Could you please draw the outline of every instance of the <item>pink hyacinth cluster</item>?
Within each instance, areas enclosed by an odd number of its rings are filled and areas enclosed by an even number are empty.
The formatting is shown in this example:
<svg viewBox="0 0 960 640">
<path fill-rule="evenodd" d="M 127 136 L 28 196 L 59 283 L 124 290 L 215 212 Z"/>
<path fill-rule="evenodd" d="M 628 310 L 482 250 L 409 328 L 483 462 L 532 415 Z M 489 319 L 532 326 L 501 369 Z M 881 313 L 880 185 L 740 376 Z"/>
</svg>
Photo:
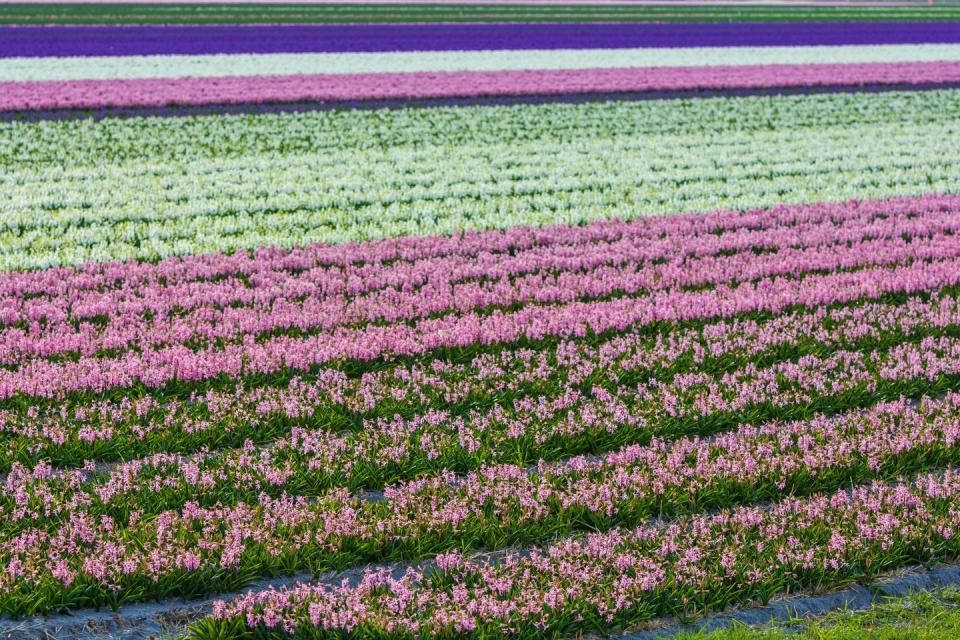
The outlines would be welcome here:
<svg viewBox="0 0 960 640">
<path fill-rule="evenodd" d="M 108 81 L 89 79 L 56 81 L 0 82 L 0 110 L 91 108 L 122 106 L 148 106 L 261 103 L 306 101 L 337 101 L 577 94 L 806 87 L 873 84 L 917 85 L 960 81 L 960 63 L 953 61 L 929 62 L 886 62 L 851 64 L 786 64 L 686 67 L 641 67 L 585 69 L 391 73 L 357 73 L 348 75 L 306 74 L 298 75 L 112 79 Z"/>
<path fill-rule="evenodd" d="M 751 230 L 752 242 L 725 242 L 696 233 L 671 239 L 674 250 L 651 251 L 642 240 L 626 238 L 575 245 L 535 246 L 525 255 L 501 257 L 506 266 L 462 272 L 445 260 L 397 261 L 367 268 L 368 280 L 351 277 L 350 269 L 329 268 L 221 273 L 214 283 L 192 281 L 170 285 L 162 274 L 165 265 L 178 272 L 179 263 L 170 260 L 148 275 L 135 267 L 127 287 L 122 265 L 113 275 L 115 286 L 97 286 L 104 276 L 92 275 L 92 288 L 47 293 L 28 278 L 14 279 L 5 286 L 31 295 L 28 301 L 8 306 L 6 327 L 0 334 L 0 359 L 17 364 L 0 372 L 0 398 L 21 394 L 48 397 L 141 384 L 151 387 L 218 377 L 271 374 L 283 370 L 305 371 L 339 359 L 369 360 L 423 354 L 435 350 L 618 331 L 659 322 L 702 320 L 752 312 L 779 312 L 790 307 L 837 303 L 879 294 L 933 290 L 960 283 L 960 249 L 954 239 L 957 200 L 945 196 L 890 201 L 882 212 L 869 213 L 877 204 L 798 207 L 801 217 L 822 218 L 814 227 L 794 223 L 768 234 Z M 598 233 L 619 236 L 618 224 L 603 223 Z M 589 250 L 590 259 L 563 257 Z M 403 277 L 411 268 L 420 275 L 408 281 Z"/>
<path fill-rule="evenodd" d="M 437 570 L 411 569 L 400 578 L 382 570 L 368 570 L 357 584 L 301 586 L 291 589 L 250 594 L 216 607 L 213 616 L 220 620 L 236 618 L 252 628 L 291 633 L 305 625 L 320 637 L 385 630 L 399 634 L 458 635 L 484 631 L 512 634 L 548 634 L 574 618 L 584 628 L 603 629 L 605 625 L 639 621 L 673 608 L 693 612 L 725 605 L 734 593 L 766 599 L 768 593 L 786 589 L 810 579 L 834 580 L 862 574 L 864 566 L 880 572 L 888 563 L 886 559 L 901 554 L 917 558 L 938 558 L 956 549 L 960 512 L 956 507 L 960 481 L 955 473 L 925 475 L 910 483 L 869 486 L 808 499 L 788 499 L 769 508 L 743 507 L 667 523 L 568 538 L 525 554 L 508 554 L 497 562 L 475 561 L 455 554 L 438 557 Z"/>
<path fill-rule="evenodd" d="M 868 393 L 896 381 L 932 381 L 958 371 L 954 340 L 928 338 L 924 344 L 902 343 L 892 354 L 884 348 L 864 357 L 850 349 L 866 341 L 894 342 L 936 334 L 960 322 L 960 305 L 948 295 L 930 301 L 914 296 L 902 304 L 869 303 L 830 310 L 797 311 L 766 322 L 732 320 L 650 337 L 639 334 L 613 337 L 595 344 L 565 341 L 542 351 L 519 349 L 481 355 L 464 364 L 451 365 L 438 358 L 417 366 L 398 366 L 352 379 L 337 369 L 325 369 L 309 380 L 295 378 L 285 386 L 239 386 L 231 391 L 209 391 L 185 401 L 166 400 L 159 393 L 133 400 L 79 402 L 69 409 L 56 404 L 43 411 L 0 410 L 0 427 L 8 434 L 7 451 L 11 460 L 24 450 L 47 456 L 67 444 L 89 452 L 104 444 L 136 443 L 137 450 L 150 451 L 150 438 L 232 432 L 255 438 L 280 421 L 293 431 L 272 447 L 273 453 L 309 447 L 312 456 L 327 460 L 327 473 L 348 481 L 357 462 L 382 467 L 413 456 L 434 459 L 461 449 L 471 454 L 497 452 L 526 437 L 541 441 L 571 433 L 576 421 L 565 420 L 571 411 L 597 416 L 590 428 L 614 431 L 650 425 L 655 434 L 664 422 L 741 410 L 767 402 L 784 407 L 807 401 L 819 392 L 829 397 L 854 388 Z M 512 403 L 492 406 L 492 412 L 458 410 L 451 408 L 493 394 L 511 394 Z M 759 368 L 754 363 L 779 351 L 801 348 L 810 352 L 806 359 Z M 347 433 L 316 426 L 328 424 L 332 413 L 361 428 Z M 705 371 L 720 361 L 743 363 L 714 376 Z M 701 373 L 677 368 L 671 379 L 653 375 L 685 362 Z M 420 407 L 416 414 L 402 421 L 395 413 L 399 407 Z M 639 380 L 635 385 L 623 384 L 628 377 Z"/>
<path fill-rule="evenodd" d="M 411 322 L 435 316 L 523 305 L 560 304 L 606 297 L 689 289 L 773 278 L 787 274 L 896 264 L 908 260 L 957 257 L 952 237 L 960 225 L 950 210 L 915 219 L 874 219 L 839 230 L 835 224 L 765 230 L 744 238 L 735 233 L 694 235 L 689 242 L 652 243 L 642 235 L 589 243 L 543 245 L 509 255 L 454 256 L 353 268 L 318 267 L 292 272 L 286 269 L 225 273 L 214 282 L 201 280 L 174 284 L 113 287 L 108 291 L 72 290 L 63 295 L 46 295 L 24 301 L 20 297 L 4 308 L 5 329 L 0 332 L 0 362 L 19 367 L 33 359 L 75 354 L 87 357 L 136 349 L 239 342 L 250 336 L 262 336 L 285 331 L 320 332 L 379 323 Z"/>
<path fill-rule="evenodd" d="M 960 485 L 949 467 L 960 462 L 960 250 L 957 196 L 923 196 L 538 228 L 246 252 L 0 274 L 0 606 L 18 614 L 42 592 L 48 609 L 235 589 L 258 577 L 375 562 L 388 567 L 336 588 L 316 584 L 220 603 L 208 629 L 243 629 L 267 637 L 309 627 L 316 633 L 543 634 L 568 623 L 585 630 L 677 613 L 677 602 L 696 612 L 775 593 L 869 577 L 890 566 L 959 558 L 952 535 L 960 509 Z M 403 560 L 416 567 L 399 578 L 388 563 Z"/>
<path fill-rule="evenodd" d="M 292 461 L 280 469 L 248 447 L 232 465 L 213 460 L 188 461 L 160 455 L 116 468 L 105 478 L 88 483 L 80 471 L 55 476 L 49 467 L 17 468 L 9 475 L 2 496 L 12 520 L 22 524 L 18 534 L 0 548 L 8 563 L 0 584 L 4 588 L 56 578 L 67 588 L 82 575 L 110 588 L 138 575 L 157 581 L 182 572 L 246 568 L 256 560 L 283 557 L 289 562 L 305 562 L 304 558 L 373 557 L 405 544 L 442 550 L 460 537 L 470 538 L 495 529 L 516 540 L 540 525 L 568 531 L 576 520 L 588 517 L 601 524 L 695 509 L 698 504 L 723 504 L 728 497 L 752 492 L 754 500 L 775 495 L 789 487 L 796 493 L 819 476 L 853 469 L 865 473 L 916 469 L 917 460 L 960 460 L 960 395 L 950 394 L 942 400 L 926 400 L 917 407 L 903 400 L 828 418 L 744 427 L 711 439 L 656 440 L 648 446 L 630 446 L 598 458 L 579 457 L 529 468 L 508 464 L 488 465 L 461 476 L 447 472 L 387 486 L 382 500 L 373 501 L 336 489 L 321 492 L 311 500 L 281 492 L 275 498 L 265 493 L 309 472 Z M 128 504 L 149 505 L 149 494 L 178 491 L 185 506 L 175 510 L 136 509 L 123 519 L 114 514 Z M 255 496 L 254 500 L 203 508 L 211 493 L 228 486 Z"/>
</svg>

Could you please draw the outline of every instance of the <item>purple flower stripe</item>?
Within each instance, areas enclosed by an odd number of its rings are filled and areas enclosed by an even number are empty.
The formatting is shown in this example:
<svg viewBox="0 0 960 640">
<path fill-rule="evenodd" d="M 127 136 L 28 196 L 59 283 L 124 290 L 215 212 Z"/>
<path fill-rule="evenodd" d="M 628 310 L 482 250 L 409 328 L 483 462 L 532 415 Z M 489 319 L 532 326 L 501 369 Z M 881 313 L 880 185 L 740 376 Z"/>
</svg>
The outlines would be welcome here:
<svg viewBox="0 0 960 640">
<path fill-rule="evenodd" d="M 625 23 L 494 24 L 290 25 L 0 26 L 0 57 L 73 56 L 308 52 L 435 51 L 512 49 L 566 49 L 716 46 L 779 46 L 946 43 L 960 42 L 960 31 L 951 23 L 919 22 L 775 23 L 689 23 L 657 24 Z"/>
<path fill-rule="evenodd" d="M 253 102 L 344 101 L 526 95 L 560 95 L 582 93 L 654 92 L 686 90 L 711 90 L 811 86 L 950 83 L 960 81 L 960 62 L 926 62 L 922 63 L 887 63 L 737 66 L 729 67 L 682 67 L 464 72 L 384 73 L 341 75 L 293 75 L 289 76 L 90 80 L 0 83 L 0 111 L 48 110 L 68 108 L 157 107 L 175 105 L 242 104 Z"/>
</svg>

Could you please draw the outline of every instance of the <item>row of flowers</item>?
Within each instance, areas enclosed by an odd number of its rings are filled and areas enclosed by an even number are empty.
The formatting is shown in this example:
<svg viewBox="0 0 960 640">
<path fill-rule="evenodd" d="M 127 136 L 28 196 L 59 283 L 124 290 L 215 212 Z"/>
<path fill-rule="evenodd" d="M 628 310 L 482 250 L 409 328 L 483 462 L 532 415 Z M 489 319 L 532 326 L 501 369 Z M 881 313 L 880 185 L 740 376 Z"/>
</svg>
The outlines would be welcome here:
<svg viewBox="0 0 960 640">
<path fill-rule="evenodd" d="M 17 295 L 9 296 L 3 319 L 16 326 L 0 327 L 0 363 L 17 368 L 35 359 L 76 354 L 84 357 L 169 346 L 207 347 L 294 331 L 298 334 L 328 332 L 339 327 L 414 321 L 439 315 L 640 294 L 644 295 L 741 283 L 780 276 L 802 277 L 810 272 L 838 272 L 872 266 L 960 257 L 956 234 L 960 229 L 960 199 L 946 197 L 824 207 L 832 219 L 820 225 L 798 224 L 756 232 L 708 233 L 659 241 L 650 239 L 650 232 L 585 245 L 577 242 L 549 244 L 544 242 L 528 250 L 496 255 L 482 251 L 477 255 L 305 271 L 293 274 L 271 272 L 270 263 L 292 264 L 281 255 L 249 273 L 228 274 L 179 286 L 142 284 L 146 270 L 132 264 L 133 287 L 116 278 L 123 269 L 113 269 L 114 280 L 110 292 L 70 289 L 62 296 Z M 603 235 L 618 236 L 617 224 L 593 223 Z M 784 210 L 785 216 L 803 217 L 814 206 Z M 215 255 L 205 264 L 209 268 L 221 258 Z M 566 229 L 552 229 L 560 239 Z"/>
<path fill-rule="evenodd" d="M 891 486 L 879 484 L 807 499 L 790 499 L 765 507 L 743 507 L 674 521 L 562 539 L 546 547 L 493 560 L 469 559 L 456 552 L 439 556 L 434 567 L 411 570 L 399 577 L 384 569 L 367 570 L 356 583 L 304 585 L 288 590 L 257 592 L 216 606 L 212 617 L 194 626 L 194 637 L 285 638 L 294 633 L 307 638 L 374 637 L 543 637 L 626 626 L 662 616 L 695 614 L 753 600 L 768 601 L 774 594 L 806 588 L 824 589 L 912 563 L 955 559 L 960 551 L 956 530 L 960 522 L 960 478 L 950 471 Z"/>
<path fill-rule="evenodd" d="M 221 377 L 258 376 L 306 371 L 323 364 L 341 360 L 374 361 L 400 356 L 417 356 L 443 350 L 559 338 L 577 337 L 677 321 L 699 321 L 755 312 L 779 313 L 792 308 L 849 302 L 865 297 L 939 290 L 960 283 L 960 259 L 919 260 L 899 266 L 865 267 L 855 271 L 821 274 L 815 272 L 800 278 L 778 277 L 703 290 L 655 292 L 640 298 L 624 297 L 495 311 L 488 313 L 474 312 L 423 319 L 412 323 L 342 327 L 320 334 L 270 336 L 262 340 L 194 349 L 181 345 L 101 356 L 84 356 L 65 362 L 34 360 L 13 371 L 0 369 L 0 398 L 11 398 L 26 395 L 53 398 L 79 392 L 98 393 L 139 384 L 148 387 L 168 387 L 172 384 L 189 385 Z"/>
<path fill-rule="evenodd" d="M 49 56 L 146 55 L 389 51 L 478 51 L 548 49 L 619 49 L 637 47 L 668 49 L 688 47 L 862 45 L 953 43 L 960 41 L 950 20 L 920 20 L 895 22 L 896 28 L 874 20 L 810 22 L 768 20 L 761 30 L 739 24 L 741 12 L 733 22 L 726 19 L 691 24 L 611 20 L 601 23 L 563 20 L 521 25 L 503 18 L 504 7 L 497 7 L 501 20 L 477 24 L 436 23 L 431 20 L 417 24 L 321 24 L 283 24 L 284 19 L 268 24 L 241 24 L 165 25 L 161 24 L 4 26 L 0 31 L 0 58 Z"/>
<path fill-rule="evenodd" d="M 644 505 L 639 511 L 692 511 L 718 502 L 711 494 L 724 484 L 720 503 L 734 499 L 755 500 L 771 498 L 764 491 L 808 492 L 835 481 L 833 473 L 848 478 L 865 474 L 901 472 L 921 463 L 940 464 L 954 459 L 959 396 L 950 391 L 943 400 L 895 401 L 831 417 L 815 416 L 809 420 L 744 425 L 711 438 L 685 437 L 670 441 L 654 437 L 649 445 L 631 445 L 601 456 L 584 456 L 527 465 L 479 463 L 463 477 L 446 468 L 420 477 L 420 469 L 408 474 L 414 479 L 385 487 L 385 503 L 368 501 L 369 491 L 351 500 L 350 509 L 374 513 L 377 530 L 417 529 L 417 522 L 441 526 L 444 514 L 460 513 L 487 518 L 541 517 L 554 502 L 612 516 L 625 504 Z M 217 455 L 202 454 L 190 457 L 161 454 L 117 465 L 107 474 L 91 474 L 86 470 L 58 471 L 45 462 L 29 469 L 16 463 L 7 477 L 0 498 L 7 519 L 0 528 L 3 539 L 34 525 L 44 528 L 72 518 L 77 512 L 112 516 L 125 525 L 133 513 L 136 520 L 193 503 L 206 505 L 254 502 L 265 494 L 275 498 L 286 494 L 320 496 L 340 490 L 329 478 L 347 476 L 355 469 L 332 460 L 331 452 L 322 450 L 322 435 L 303 431 L 269 449 L 244 448 Z M 606 398 L 598 419 L 614 413 L 612 398 Z M 356 468 L 368 463 L 360 453 L 354 461 Z M 383 508 L 402 517 L 384 516 Z M 495 454 L 479 458 L 496 460 Z"/>
<path fill-rule="evenodd" d="M 383 501 L 363 500 L 340 488 L 318 492 L 311 500 L 278 490 L 273 497 L 239 481 L 187 469 L 187 484 L 149 487 L 133 494 L 110 493 L 118 487 L 89 488 L 82 482 L 57 486 L 42 467 L 31 474 L 18 469 L 8 482 L 25 485 L 7 496 L 5 509 L 25 522 L 41 521 L 37 528 L 12 520 L 4 525 L 0 553 L 0 607 L 21 614 L 39 601 L 41 608 L 126 601 L 227 587 L 279 571 L 322 570 L 363 561 L 422 558 L 447 550 L 538 542 L 585 527 L 602 530 L 617 525 L 633 526 L 654 515 L 696 513 L 705 508 L 776 498 L 784 492 L 802 495 L 876 477 L 884 478 L 959 460 L 960 396 L 950 394 L 942 401 L 924 400 L 918 409 L 906 401 L 884 404 L 864 412 L 791 424 L 744 428 L 711 441 L 691 439 L 627 448 L 600 459 L 579 458 L 556 464 L 542 462 L 532 469 L 509 465 L 486 466 L 461 478 L 448 471 L 386 488 Z M 268 480 L 280 487 L 294 475 L 288 467 Z M 891 544 L 902 542 L 891 533 Z"/>
<path fill-rule="evenodd" d="M 833 201 L 957 191 L 956 167 L 949 162 L 957 125 L 950 120 L 894 128 L 871 124 L 803 130 L 755 131 L 634 137 L 588 138 L 579 133 L 555 142 L 534 140 L 513 144 L 455 145 L 408 150 L 360 149 L 346 156 L 324 150 L 282 155 L 267 153 L 251 157 L 200 159 L 183 163 L 138 162 L 67 169 L 14 167 L 1 178 L 6 197 L 0 205 L 0 266 L 3 270 L 44 267 L 82 262 L 231 251 L 265 245 L 294 246 L 312 242 L 343 242 L 409 235 L 448 234 L 466 230 L 563 223 L 574 224 L 616 217 L 633 219 L 659 213 L 771 206 L 785 202 Z"/>
<path fill-rule="evenodd" d="M 634 411 L 655 422 L 671 417 L 661 404 L 669 400 L 675 414 L 689 414 L 685 403 L 722 412 L 742 409 L 756 400 L 749 388 L 787 389 L 791 384 L 777 374 L 800 364 L 805 371 L 833 362 L 828 378 L 838 391 L 871 379 L 875 392 L 896 376 L 909 380 L 924 376 L 936 383 L 938 374 L 952 375 L 949 339 L 932 347 L 947 360 L 930 360 L 931 371 L 894 369 L 881 375 L 884 366 L 905 365 L 889 359 L 888 351 L 917 358 L 917 342 L 957 331 L 957 299 L 948 295 L 925 301 L 925 296 L 911 297 L 898 304 L 862 303 L 830 310 L 799 311 L 759 322 L 741 319 L 715 322 L 667 333 L 633 333 L 601 340 L 560 341 L 536 351 L 525 347 L 471 355 L 462 362 L 430 357 L 350 376 L 340 369 L 326 368 L 283 385 L 268 376 L 262 383 L 236 384 L 226 390 L 211 388 L 183 399 L 165 392 L 122 394 L 119 399 L 80 398 L 49 403 L 33 401 L 0 412 L 6 470 L 14 459 L 30 465 L 43 458 L 70 465 L 99 460 L 242 445 L 247 439 L 265 444 L 292 431 L 293 450 L 307 450 L 327 464 L 326 474 L 355 486 L 371 482 L 379 484 L 426 466 L 438 467 L 445 462 L 467 467 L 524 451 L 513 445 L 535 424 L 538 440 L 570 434 L 571 424 L 555 432 L 565 413 L 574 408 L 598 416 L 592 397 L 610 392 L 632 403 L 644 398 Z M 611 432 L 614 445 L 630 438 L 630 425 L 607 422 L 617 417 L 601 411 L 589 446 L 600 447 Z M 275 442 L 273 455 L 279 456 L 290 446 Z M 859 356 L 857 350 L 874 350 L 870 359 Z M 736 406 L 720 401 L 725 396 L 740 400 Z M 400 469 L 390 467 L 406 460 Z"/>
</svg>

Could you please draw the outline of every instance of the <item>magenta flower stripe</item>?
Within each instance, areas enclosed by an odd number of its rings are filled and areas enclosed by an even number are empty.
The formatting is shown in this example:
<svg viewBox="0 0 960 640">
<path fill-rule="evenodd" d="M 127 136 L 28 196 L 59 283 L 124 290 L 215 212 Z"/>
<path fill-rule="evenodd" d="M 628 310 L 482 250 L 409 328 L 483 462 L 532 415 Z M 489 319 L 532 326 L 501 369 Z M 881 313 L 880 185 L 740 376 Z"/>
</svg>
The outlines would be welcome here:
<svg viewBox="0 0 960 640">
<path fill-rule="evenodd" d="M 591 259 L 570 261 L 570 244 L 548 244 L 494 257 L 466 273 L 445 258 L 385 263 L 352 279 L 349 269 L 300 269 L 295 273 L 258 270 L 211 283 L 149 285 L 136 283 L 147 274 L 134 270 L 130 287 L 115 278 L 111 289 L 73 289 L 59 294 L 31 296 L 20 312 L 8 305 L 7 328 L 0 330 L 0 358 L 17 368 L 0 372 L 0 394 L 54 396 L 74 391 L 100 391 L 137 383 L 160 387 L 172 381 L 198 381 L 221 375 L 267 374 L 286 368 L 303 371 L 342 358 L 375 359 L 424 354 L 436 349 L 551 337 L 566 338 L 664 321 L 709 319 L 737 313 L 841 302 L 882 293 L 935 290 L 957 284 L 957 271 L 950 271 L 960 255 L 955 235 L 954 199 L 892 200 L 887 218 L 862 220 L 860 204 L 835 205 L 833 222 L 752 232 L 746 241 L 737 234 L 695 234 L 685 243 L 659 246 L 626 238 L 590 242 Z M 408 273 L 415 273 L 413 285 L 396 286 Z M 78 354 L 67 363 L 51 356 Z M 295 329 L 303 335 L 269 335 Z M 33 327 L 26 333 L 20 323 L 28 320 Z M 611 223 L 600 223 L 599 228 L 611 232 Z"/>
<path fill-rule="evenodd" d="M 311 101 L 342 101 L 507 96 L 783 88 L 874 84 L 915 85 L 960 82 L 960 62 L 904 62 L 891 63 L 768 65 L 725 67 L 675 67 L 467 72 L 377 73 L 372 74 L 186 78 L 5 82 L 0 83 L 0 110 L 15 111 L 38 109 L 89 108 L 133 106 L 146 107 Z"/>
<path fill-rule="evenodd" d="M 489 265 L 448 260 L 424 260 L 411 265 L 389 265 L 380 272 L 341 273 L 319 269 L 292 275 L 274 274 L 269 282 L 264 274 L 248 287 L 239 275 L 215 283 L 198 282 L 151 291 L 138 288 L 106 298 L 98 293 L 81 299 L 74 290 L 68 298 L 33 298 L 20 313 L 9 307 L 5 318 L 10 325 L 27 319 L 43 321 L 29 343 L 22 329 L 0 329 L 0 360 L 12 365 L 33 357 L 75 352 L 85 355 L 137 345 L 155 347 L 186 342 L 236 341 L 248 333 L 261 334 L 292 328 L 314 331 L 366 323 L 409 321 L 437 314 L 522 304 L 552 304 L 602 297 L 748 281 L 814 270 L 847 269 L 952 255 L 953 240 L 960 223 L 952 213 L 940 213 L 919 219 L 872 222 L 859 229 L 854 224 L 844 229 L 849 240 L 842 246 L 835 226 L 816 238 L 810 230 L 778 229 L 745 242 L 722 243 L 704 237 L 717 248 L 700 243 L 671 248 L 671 254 L 653 252 L 657 247 L 641 240 L 591 244 L 589 259 L 571 260 L 571 247 L 539 248 L 491 261 Z M 773 246 L 783 248 L 757 257 L 752 250 Z M 106 315 L 107 325 L 95 327 L 89 319 Z M 736 247 L 743 251 L 731 256 L 710 255 Z M 858 241 L 852 239 L 858 231 L 870 239 Z M 119 306 L 110 309 L 108 299 L 119 300 Z M 806 243 L 834 243 L 807 247 Z"/>
</svg>

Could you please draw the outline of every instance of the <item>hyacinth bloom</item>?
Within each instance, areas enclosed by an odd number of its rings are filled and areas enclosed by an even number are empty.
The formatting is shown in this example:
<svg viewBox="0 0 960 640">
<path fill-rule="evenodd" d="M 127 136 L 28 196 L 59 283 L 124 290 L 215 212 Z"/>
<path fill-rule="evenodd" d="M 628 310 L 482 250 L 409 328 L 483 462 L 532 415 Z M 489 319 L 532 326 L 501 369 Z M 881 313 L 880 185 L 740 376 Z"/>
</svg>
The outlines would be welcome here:
<svg viewBox="0 0 960 640">
<path fill-rule="evenodd" d="M 565 10 L 545 4 L 534 10 L 559 20 L 535 24 L 362 24 L 369 7 L 286 8 L 282 22 L 319 14 L 351 24 L 0 25 L 0 636 L 21 616 L 45 630 L 43 615 L 111 606 L 136 634 L 138 602 L 187 600 L 178 633 L 193 638 L 552 638 L 602 634 L 881 579 L 890 572 L 960 559 L 960 181 L 960 30 L 950 21 L 710 23 L 681 22 L 560 23 Z M 58 13 L 56 21 L 89 20 L 105 11 L 87 6 Z M 111 9 L 105 20 L 123 22 L 161 9 Z M 643 15 L 643 3 L 620 9 L 602 0 L 610 15 Z M 198 19 L 237 12 L 214 6 L 190 11 Z"/>
<path fill-rule="evenodd" d="M 404 442 L 429 428 L 442 440 L 450 438 L 436 429 L 456 430 L 458 439 L 474 451 L 490 436 L 490 424 L 511 425 L 498 431 L 510 432 L 512 441 L 526 434 L 535 419 L 544 438 L 554 427 L 545 418 L 561 419 L 571 406 L 599 406 L 590 400 L 601 389 L 620 398 L 644 397 L 633 413 L 669 421 L 696 407 L 695 414 L 732 409 L 723 397 L 738 398 L 740 408 L 763 398 L 745 395 L 749 386 L 760 390 L 784 368 L 756 369 L 760 361 L 776 362 L 779 353 L 833 356 L 832 360 L 855 365 L 849 350 L 870 344 L 887 348 L 903 340 L 938 334 L 957 322 L 958 305 L 953 297 L 945 296 L 932 302 L 914 296 L 902 305 L 863 303 L 830 311 L 798 311 L 769 322 L 720 321 L 652 338 L 639 334 L 614 337 L 596 344 L 565 340 L 539 353 L 526 349 L 502 351 L 495 357 L 484 355 L 457 366 L 433 358 L 411 367 L 401 365 L 352 379 L 339 370 L 328 367 L 307 378 L 296 377 L 285 387 L 240 385 L 229 391 L 210 390 L 186 400 L 167 400 L 161 392 L 133 400 L 78 402 L 68 410 L 61 404 L 1 413 L 9 458 L 29 462 L 47 456 L 63 462 L 80 461 L 99 449 L 99 456 L 147 453 L 186 436 L 200 445 L 230 437 L 239 445 L 247 437 L 262 442 L 285 429 L 307 428 L 309 439 L 330 438 L 341 450 L 334 458 L 351 461 L 360 447 L 367 452 L 406 450 Z M 938 374 L 952 372 L 954 365 L 947 358 L 915 371 L 860 366 L 834 370 L 824 379 L 810 378 L 796 389 L 830 380 L 836 390 L 870 379 L 875 390 L 894 380 L 936 381 Z M 469 410 L 495 392 L 514 410 L 489 416 Z M 395 413 L 398 407 L 418 408 L 419 416 L 398 432 Z M 362 428 L 351 438 L 323 433 L 330 427 Z M 727 374 L 718 387 L 707 387 L 715 378 L 703 374 L 709 370 Z M 803 370 L 815 373 L 825 359 L 807 359 Z M 921 353 L 906 343 L 897 354 Z M 937 349 L 946 355 L 951 347 L 949 340 Z M 795 401 L 783 395 L 785 409 Z M 689 368 L 699 369 L 701 375 L 689 376 Z M 878 350 L 881 363 L 888 357 Z"/>
<path fill-rule="evenodd" d="M 35 589 L 46 588 L 51 608 L 83 595 L 92 603 L 139 598 L 140 594 L 232 588 L 252 576 L 398 558 L 425 561 L 456 548 L 544 543 L 559 531 L 575 540 L 585 522 L 602 531 L 642 524 L 649 516 L 695 514 L 699 509 L 811 494 L 874 478 L 887 480 L 960 458 L 956 443 L 957 396 L 949 392 L 960 371 L 957 290 L 956 199 L 948 195 L 898 199 L 481 233 L 463 237 L 389 240 L 348 247 L 317 246 L 139 263 L 90 264 L 60 271 L 11 273 L 0 277 L 8 318 L 4 329 L 9 393 L 35 395 L 36 403 L 2 409 L 8 472 L 0 501 L 6 514 L 2 603 L 15 613 Z M 77 374 L 97 363 L 143 363 L 137 378 L 114 370 L 99 382 Z M 381 363 L 359 376 L 340 368 L 343 361 Z M 344 338 L 367 333 L 379 341 L 365 352 Z M 333 340 L 348 352 L 317 351 L 318 340 Z M 449 361 L 442 348 L 481 348 Z M 224 373 L 236 379 L 232 389 L 207 384 Z M 157 368 L 161 352 L 176 358 L 177 370 Z M 143 456 L 104 468 L 96 461 Z M 240 368 L 221 368 L 233 349 Z M 281 372 L 298 372 L 285 383 L 270 380 Z M 332 305 L 327 321 L 318 309 L 303 304 Z M 260 349 L 280 359 L 256 363 Z M 199 377 L 183 367 L 206 362 Z M 472 321 L 467 334 L 449 329 Z M 305 360 L 292 361 L 299 343 Z"/>
<path fill-rule="evenodd" d="M 42 357 L 24 358 L 19 346 L 12 354 L 20 366 L 0 372 L 0 397 L 25 394 L 55 398 L 69 392 L 101 391 L 137 383 L 156 388 L 174 381 L 198 381 L 223 375 L 269 374 L 283 369 L 304 370 L 341 358 L 368 360 L 426 353 L 435 349 L 585 335 L 668 321 L 687 321 L 759 311 L 778 312 L 791 306 L 842 302 L 868 295 L 936 289 L 958 283 L 960 248 L 953 239 L 955 199 L 950 197 L 882 202 L 884 221 L 861 220 L 861 207 L 872 208 L 874 203 L 838 205 L 813 215 L 837 215 L 851 226 L 827 224 L 823 237 L 812 231 L 797 240 L 799 247 L 784 246 L 765 257 L 753 254 L 772 244 L 761 235 L 733 255 L 710 256 L 709 252 L 729 252 L 716 245 L 713 234 L 691 236 L 678 261 L 659 264 L 656 255 L 631 258 L 630 242 L 616 242 L 608 257 L 592 246 L 587 264 L 560 258 L 560 268 L 551 268 L 549 254 L 529 261 L 506 255 L 505 274 L 496 269 L 453 277 L 448 264 L 434 277 L 432 259 L 413 263 L 426 284 L 397 286 L 391 262 L 384 274 L 372 273 L 374 290 L 365 294 L 358 281 L 345 276 L 354 292 L 341 290 L 331 296 L 309 293 L 326 289 L 324 269 L 304 271 L 307 289 L 297 289 L 298 273 L 277 283 L 270 274 L 239 273 L 234 281 L 221 276 L 218 284 L 191 283 L 187 290 L 196 295 L 185 298 L 182 289 L 169 286 L 163 267 L 182 268 L 174 261 L 158 265 L 163 284 L 124 286 L 122 279 L 107 291 L 95 290 L 87 304 L 74 288 L 64 295 L 38 296 L 25 317 L 38 323 L 39 335 L 25 340 L 22 328 L 12 328 L 11 339 Z M 64 362 L 41 356 L 80 351 L 80 357 Z M 247 305 L 235 297 L 241 280 L 246 290 Z M 888 224 L 889 217 L 902 212 L 906 225 Z M 108 317 L 105 329 L 82 318 Z M 599 225 L 600 233 L 620 233 L 606 223 Z M 54 311 L 57 305 L 70 304 L 71 313 Z M 343 276 L 334 269 L 329 276 L 343 284 Z M 79 322 L 79 328 L 63 330 L 63 324 Z M 860 243 L 847 240 L 859 233 L 865 237 Z M 139 349 L 123 349 L 133 338 Z M 146 275 L 133 272 L 134 282 Z M 494 243 L 504 239 L 491 233 Z M 8 321 L 19 322 L 15 312 Z"/>
<path fill-rule="evenodd" d="M 583 628 L 599 630 L 610 624 L 636 622 L 679 610 L 696 611 L 754 598 L 766 600 L 776 590 L 818 582 L 883 570 L 886 558 L 896 555 L 922 561 L 955 553 L 957 475 L 949 471 L 943 476 L 921 476 L 912 483 L 871 486 L 807 500 L 788 500 L 765 508 L 742 508 L 665 524 L 567 539 L 523 555 L 510 554 L 498 562 L 472 561 L 456 553 L 440 556 L 433 571 L 412 569 L 399 579 L 384 571 L 368 570 L 357 584 L 309 586 L 251 594 L 215 608 L 213 618 L 203 629 L 211 633 L 249 628 L 256 637 L 284 637 L 299 630 L 311 637 L 338 637 L 341 633 L 374 634 L 402 637 L 414 634 L 476 636 L 497 630 L 512 635 L 537 635 L 564 628 L 571 617 Z"/>
</svg>

